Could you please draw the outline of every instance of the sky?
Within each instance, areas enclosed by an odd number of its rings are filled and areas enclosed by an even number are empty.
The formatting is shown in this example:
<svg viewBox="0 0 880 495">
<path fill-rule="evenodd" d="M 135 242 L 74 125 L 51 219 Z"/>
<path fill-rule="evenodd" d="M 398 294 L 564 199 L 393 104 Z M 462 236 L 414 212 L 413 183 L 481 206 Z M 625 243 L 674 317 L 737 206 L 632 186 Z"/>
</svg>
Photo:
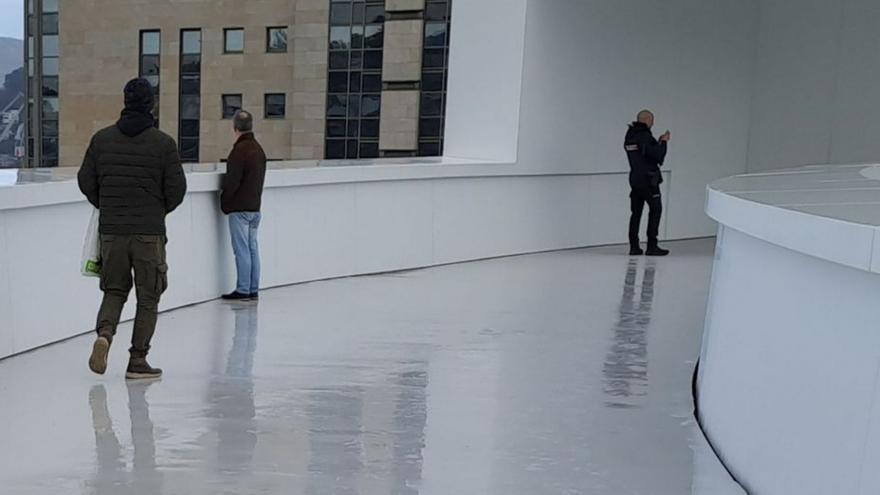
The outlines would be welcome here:
<svg viewBox="0 0 880 495">
<path fill-rule="evenodd" d="M 0 37 L 10 37 L 19 39 L 23 39 L 23 18 L 24 0 L 0 0 L 0 12 L 3 12 L 0 16 Z"/>
</svg>

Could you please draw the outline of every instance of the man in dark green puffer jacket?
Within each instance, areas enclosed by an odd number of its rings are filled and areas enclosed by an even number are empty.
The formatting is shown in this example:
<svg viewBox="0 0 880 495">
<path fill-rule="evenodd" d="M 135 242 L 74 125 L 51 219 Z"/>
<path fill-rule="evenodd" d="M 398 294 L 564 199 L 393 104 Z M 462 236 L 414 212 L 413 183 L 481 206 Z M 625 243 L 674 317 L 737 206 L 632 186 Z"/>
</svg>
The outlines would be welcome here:
<svg viewBox="0 0 880 495">
<path fill-rule="evenodd" d="M 132 288 L 136 286 L 137 308 L 126 378 L 132 379 L 161 377 L 162 371 L 149 365 L 146 359 L 156 325 L 160 296 L 167 289 L 166 238 L 165 217 L 181 204 L 186 192 L 186 181 L 174 139 L 155 128 L 152 112 L 155 102 L 153 89 L 146 79 L 133 79 L 124 87 L 125 107 L 117 124 L 100 131 L 93 136 L 78 175 L 80 189 L 91 204 L 100 209 L 100 232 L 102 271 L 100 285 L 105 296 L 98 315 L 96 329 L 98 335 L 88 364 L 93 372 L 102 374 L 106 371 L 109 349 L 116 332 L 122 310 Z"/>
</svg>

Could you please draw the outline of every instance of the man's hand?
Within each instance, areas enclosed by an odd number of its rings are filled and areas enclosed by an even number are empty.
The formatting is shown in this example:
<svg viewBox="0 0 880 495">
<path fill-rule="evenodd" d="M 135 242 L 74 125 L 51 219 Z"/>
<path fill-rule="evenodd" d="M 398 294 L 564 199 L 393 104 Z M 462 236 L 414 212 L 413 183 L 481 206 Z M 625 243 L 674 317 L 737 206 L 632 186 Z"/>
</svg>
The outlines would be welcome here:
<svg viewBox="0 0 880 495">
<path fill-rule="evenodd" d="M 668 143 L 671 139 L 671 135 L 670 131 L 667 130 L 664 134 L 660 136 L 659 141 L 662 142 Z"/>
</svg>

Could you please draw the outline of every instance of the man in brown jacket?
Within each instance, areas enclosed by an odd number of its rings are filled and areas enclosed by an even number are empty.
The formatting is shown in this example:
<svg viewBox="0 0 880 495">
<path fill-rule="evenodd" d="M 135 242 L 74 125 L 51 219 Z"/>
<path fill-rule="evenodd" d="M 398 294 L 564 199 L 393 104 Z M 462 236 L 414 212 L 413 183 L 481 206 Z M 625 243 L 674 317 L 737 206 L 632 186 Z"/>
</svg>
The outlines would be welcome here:
<svg viewBox="0 0 880 495">
<path fill-rule="evenodd" d="M 255 138 L 253 131 L 253 116 L 248 112 L 241 110 L 235 114 L 233 121 L 236 143 L 227 160 L 227 172 L 223 180 L 221 206 L 223 213 L 229 215 L 229 226 L 237 272 L 237 285 L 235 291 L 222 297 L 227 300 L 257 300 L 258 296 L 261 270 L 258 243 L 258 230 L 261 219 L 261 199 L 266 173 L 266 157 L 262 148 Z"/>
</svg>

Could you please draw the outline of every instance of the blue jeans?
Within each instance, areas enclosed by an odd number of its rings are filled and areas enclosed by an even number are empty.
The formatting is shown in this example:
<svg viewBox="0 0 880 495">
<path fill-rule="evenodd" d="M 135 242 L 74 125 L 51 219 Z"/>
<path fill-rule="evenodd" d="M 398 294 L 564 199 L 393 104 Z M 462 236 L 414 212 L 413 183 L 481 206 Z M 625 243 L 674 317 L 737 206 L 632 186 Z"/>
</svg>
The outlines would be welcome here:
<svg viewBox="0 0 880 495">
<path fill-rule="evenodd" d="M 244 294 L 254 294 L 259 291 L 260 277 L 260 262 L 258 242 L 258 230 L 261 219 L 261 212 L 236 212 L 229 215 L 229 226 L 233 250 L 235 258 L 237 273 L 237 283 L 236 292 Z"/>
</svg>

